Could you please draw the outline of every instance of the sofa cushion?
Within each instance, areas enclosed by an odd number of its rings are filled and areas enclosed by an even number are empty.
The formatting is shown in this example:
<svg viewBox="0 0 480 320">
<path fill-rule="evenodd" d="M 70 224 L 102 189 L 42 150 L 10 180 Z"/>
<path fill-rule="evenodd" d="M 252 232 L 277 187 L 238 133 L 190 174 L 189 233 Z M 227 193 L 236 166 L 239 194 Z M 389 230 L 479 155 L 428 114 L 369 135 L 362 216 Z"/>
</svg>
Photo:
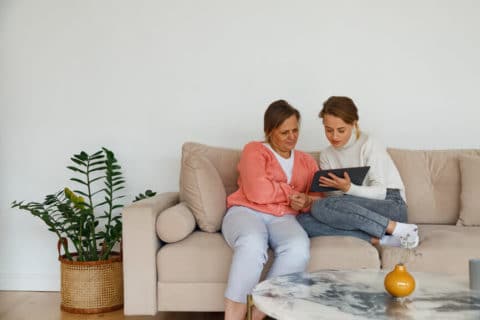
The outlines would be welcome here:
<svg viewBox="0 0 480 320">
<path fill-rule="evenodd" d="M 194 157 L 201 156 L 209 160 L 213 165 L 217 171 L 224 186 L 227 196 L 238 189 L 237 181 L 238 177 L 237 165 L 242 151 L 228 148 L 215 147 L 197 143 L 189 142 L 185 142 L 182 148 L 182 159 L 181 178 L 180 182 L 182 182 L 183 169 L 186 161 L 189 157 Z"/>
<path fill-rule="evenodd" d="M 157 262 L 158 282 L 180 282 L 185 283 L 192 282 L 196 283 L 227 282 L 233 252 L 224 239 L 222 233 L 211 233 L 196 231 L 181 241 L 164 245 L 157 253 Z M 324 269 L 345 269 L 368 268 L 378 269 L 380 265 L 378 250 L 366 241 L 351 237 L 330 237 L 316 237 L 311 239 L 311 257 L 308 269 L 310 271 Z M 273 261 L 273 252 L 269 250 L 269 258 L 263 271 L 261 279 L 265 277 Z"/>
<path fill-rule="evenodd" d="M 320 236 L 311 238 L 311 254 L 308 271 L 314 271 L 324 269 L 335 269 L 339 270 L 346 269 L 356 269 L 361 268 L 380 269 L 380 262 L 378 250 L 368 242 L 354 237 L 334 236 Z"/>
<path fill-rule="evenodd" d="M 466 226 L 480 226 L 480 198 L 478 195 L 478 191 L 480 184 L 480 157 L 466 156 L 462 156 L 460 159 L 461 185 L 460 204 L 460 216 L 457 225 Z"/>
<path fill-rule="evenodd" d="M 233 252 L 224 239 L 222 233 L 211 233 L 196 231 L 181 241 L 163 246 L 157 255 L 158 281 L 173 283 L 179 282 L 183 283 L 187 282 L 202 283 L 226 283 L 228 278 Z M 268 253 L 269 258 L 262 273 L 261 279 L 264 279 L 273 261 L 273 254 L 270 249 Z"/>
<path fill-rule="evenodd" d="M 209 232 L 215 232 L 220 230 L 223 217 L 226 210 L 226 192 L 222 181 L 216 169 L 207 157 L 199 155 L 187 155 L 183 160 L 181 169 L 180 192 L 180 199 L 185 202 L 192 212 L 198 225 L 201 230 Z"/>
<path fill-rule="evenodd" d="M 408 222 L 413 223 L 438 224 L 449 224 L 454 225 L 458 220 L 460 209 L 460 190 L 461 184 L 459 164 L 458 160 L 460 155 L 478 154 L 479 150 L 469 150 L 427 151 L 396 149 L 388 149 L 390 154 L 398 169 L 406 189 L 406 195 L 408 207 Z"/>
<path fill-rule="evenodd" d="M 192 282 L 196 283 L 209 282 L 226 282 L 227 280 L 232 257 L 232 251 L 224 239 L 222 233 L 211 233 L 195 231 L 186 238 L 178 242 L 167 244 L 161 247 L 157 254 L 157 270 L 159 282 L 180 282 L 187 283 Z"/>
<path fill-rule="evenodd" d="M 407 267 L 410 271 L 433 272 L 455 274 L 468 279 L 468 260 L 472 258 L 480 258 L 480 252 L 478 248 L 480 241 L 480 232 L 478 227 L 464 227 L 445 225 L 419 225 L 420 243 L 416 249 L 412 250 L 390 247 L 381 247 L 380 252 L 382 260 L 382 268 L 386 270 L 392 270 L 395 264 L 402 262 L 406 263 Z"/>
<path fill-rule="evenodd" d="M 179 241 L 183 239 L 191 233 L 195 228 L 195 219 L 192 213 L 183 201 L 182 202 L 161 212 L 157 218 L 156 227 L 158 237 L 163 241 L 169 243 Z"/>
</svg>

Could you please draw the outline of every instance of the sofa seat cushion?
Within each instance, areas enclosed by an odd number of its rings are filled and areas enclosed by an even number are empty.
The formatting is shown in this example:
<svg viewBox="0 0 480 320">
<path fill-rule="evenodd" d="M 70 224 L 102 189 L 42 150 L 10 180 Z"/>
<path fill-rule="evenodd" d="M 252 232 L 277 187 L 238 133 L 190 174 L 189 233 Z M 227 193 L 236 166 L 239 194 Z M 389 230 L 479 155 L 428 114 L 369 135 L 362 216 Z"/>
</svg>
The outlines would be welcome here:
<svg viewBox="0 0 480 320">
<path fill-rule="evenodd" d="M 334 236 L 320 236 L 311 238 L 311 256 L 308 271 L 313 271 L 325 269 L 337 269 L 339 270 L 365 268 L 372 269 L 379 269 L 380 265 L 379 254 L 377 249 L 369 243 L 363 240 L 354 237 Z"/>
<path fill-rule="evenodd" d="M 480 227 L 464 227 L 444 225 L 419 225 L 420 243 L 418 247 L 414 250 L 408 250 L 399 248 L 385 247 L 381 247 L 380 251 L 382 259 L 382 269 L 391 270 L 396 263 L 405 262 L 410 271 L 445 273 L 453 274 L 468 278 L 468 260 L 472 258 L 480 258 L 480 252 L 479 248 L 480 238 Z"/>
<path fill-rule="evenodd" d="M 212 233 L 199 231 L 195 231 L 183 240 L 173 243 L 167 244 L 161 247 L 157 254 L 157 273 L 159 282 L 226 282 L 232 258 L 232 251 L 224 239 L 221 233 Z"/>
<path fill-rule="evenodd" d="M 219 232 L 215 233 L 211 233 L 199 231 L 195 231 L 186 238 L 181 241 L 164 245 L 159 251 L 157 255 L 157 273 L 159 282 L 178 283 L 186 283 L 190 282 L 197 283 L 227 283 L 233 252 L 224 239 L 223 235 Z M 269 258 L 262 273 L 261 279 L 264 279 L 273 261 L 273 254 L 270 249 L 268 253 Z"/>
<path fill-rule="evenodd" d="M 199 231 L 195 231 L 186 238 L 180 241 L 162 246 L 157 255 L 157 273 L 159 282 L 174 283 L 192 283 L 227 282 L 233 252 L 224 239 L 222 233 L 210 233 Z M 365 241 L 351 237 L 341 237 L 317 237 L 311 239 L 311 259 L 308 269 L 310 271 L 324 269 L 336 269 L 379 268 L 380 264 L 378 252 L 374 247 Z M 269 249 L 269 259 L 262 274 L 262 280 L 273 262 L 273 254 Z"/>
</svg>

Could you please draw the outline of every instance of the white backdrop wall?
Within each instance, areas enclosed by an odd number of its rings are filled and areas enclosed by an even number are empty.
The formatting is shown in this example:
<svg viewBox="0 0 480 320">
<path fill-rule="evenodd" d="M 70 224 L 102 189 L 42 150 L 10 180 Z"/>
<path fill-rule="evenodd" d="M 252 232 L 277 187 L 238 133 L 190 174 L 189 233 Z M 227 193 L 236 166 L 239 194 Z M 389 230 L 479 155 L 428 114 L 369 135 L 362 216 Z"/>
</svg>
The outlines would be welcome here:
<svg viewBox="0 0 480 320">
<path fill-rule="evenodd" d="M 249 140 L 262 138 L 262 117 L 266 106 L 275 99 L 284 98 L 301 110 L 303 117 L 299 149 L 316 150 L 326 146 L 318 113 L 324 100 L 331 95 L 350 95 L 360 107 L 360 127 L 378 136 L 387 146 L 416 149 L 478 148 L 480 105 L 478 93 L 480 81 L 480 2 L 473 0 L 387 1 L 383 0 L 287 1 L 223 1 L 207 0 L 145 1 L 46 0 L 40 1 L 0 0 L 0 289 L 35 290 L 59 290 L 59 265 L 56 259 L 55 238 L 38 219 L 9 207 L 13 200 L 43 200 L 43 196 L 69 184 L 70 173 L 65 169 L 71 155 L 81 150 L 92 152 L 104 145 L 115 151 L 126 176 L 128 201 L 138 192 L 151 188 L 159 192 L 177 190 L 181 144 L 188 140 L 219 146 L 240 148 Z"/>
</svg>

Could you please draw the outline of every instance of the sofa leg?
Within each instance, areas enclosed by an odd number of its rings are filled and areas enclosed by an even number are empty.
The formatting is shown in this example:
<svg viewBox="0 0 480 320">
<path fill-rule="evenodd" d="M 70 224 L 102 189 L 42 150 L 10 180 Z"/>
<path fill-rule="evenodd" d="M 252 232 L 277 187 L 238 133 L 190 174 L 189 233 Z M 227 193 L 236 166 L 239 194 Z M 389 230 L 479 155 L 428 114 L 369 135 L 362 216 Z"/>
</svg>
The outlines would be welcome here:
<svg viewBox="0 0 480 320">
<path fill-rule="evenodd" d="M 247 320 L 252 320 L 252 316 L 253 302 L 252 296 L 253 295 L 249 294 L 247 296 Z"/>
</svg>

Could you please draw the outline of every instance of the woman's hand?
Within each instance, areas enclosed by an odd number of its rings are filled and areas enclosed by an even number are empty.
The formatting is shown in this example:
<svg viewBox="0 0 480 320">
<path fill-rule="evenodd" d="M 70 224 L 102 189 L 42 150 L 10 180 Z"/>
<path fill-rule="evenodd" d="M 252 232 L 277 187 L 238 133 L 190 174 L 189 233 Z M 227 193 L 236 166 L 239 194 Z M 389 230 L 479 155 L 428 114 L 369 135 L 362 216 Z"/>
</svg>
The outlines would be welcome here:
<svg viewBox="0 0 480 320">
<path fill-rule="evenodd" d="M 300 194 L 295 194 L 290 196 L 290 206 L 295 210 L 299 211 L 310 206 L 313 201 L 311 197 L 304 193 L 298 193 Z"/>
<path fill-rule="evenodd" d="M 328 174 L 329 178 L 321 176 L 319 179 L 320 186 L 327 187 L 332 187 L 342 191 L 345 193 L 350 189 L 351 184 L 351 180 L 347 172 L 344 172 L 344 176 L 343 178 L 339 177 L 332 173 Z"/>
</svg>

